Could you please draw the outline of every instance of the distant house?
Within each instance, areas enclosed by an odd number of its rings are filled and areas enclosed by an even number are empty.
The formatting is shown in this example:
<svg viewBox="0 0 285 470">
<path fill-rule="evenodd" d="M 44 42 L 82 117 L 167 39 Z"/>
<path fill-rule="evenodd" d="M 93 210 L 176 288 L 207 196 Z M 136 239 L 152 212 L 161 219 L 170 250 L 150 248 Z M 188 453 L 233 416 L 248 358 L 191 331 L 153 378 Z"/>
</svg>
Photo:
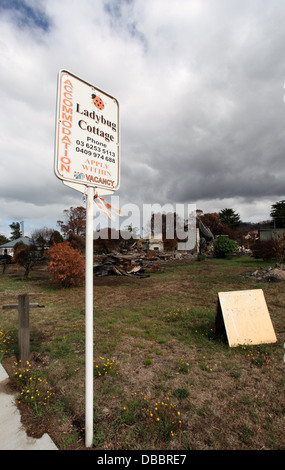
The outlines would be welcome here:
<svg viewBox="0 0 285 470">
<path fill-rule="evenodd" d="M 285 228 L 272 228 L 268 229 L 259 229 L 259 235 L 260 241 L 265 241 L 270 240 L 274 238 L 278 238 L 278 236 L 282 238 L 285 236 Z"/>
<path fill-rule="evenodd" d="M 0 245 L 0 255 L 4 255 L 6 254 L 10 256 L 13 256 L 14 254 L 14 248 L 17 243 L 23 243 L 30 246 L 31 242 L 29 238 L 29 237 L 24 236 L 14 240 L 12 240 L 2 245 Z"/>
</svg>

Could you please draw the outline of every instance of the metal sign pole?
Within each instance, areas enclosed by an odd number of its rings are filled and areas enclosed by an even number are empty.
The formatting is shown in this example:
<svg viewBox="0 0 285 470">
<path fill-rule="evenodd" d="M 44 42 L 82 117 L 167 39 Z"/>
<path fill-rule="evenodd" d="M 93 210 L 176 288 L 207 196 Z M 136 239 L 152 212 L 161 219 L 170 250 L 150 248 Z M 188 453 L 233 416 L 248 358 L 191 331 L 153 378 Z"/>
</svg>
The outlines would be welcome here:
<svg viewBox="0 0 285 470">
<path fill-rule="evenodd" d="M 60 70 L 58 76 L 54 170 L 56 176 L 68 187 L 86 194 L 86 239 L 85 298 L 85 364 L 85 397 L 86 401 L 85 418 L 85 437 L 86 447 L 91 447 L 93 442 L 93 326 L 93 199 L 95 186 L 99 196 L 111 194 L 119 188 L 120 170 L 119 137 L 119 103 L 115 98 L 66 70 Z M 94 124 L 95 116 L 96 120 L 96 128 Z"/>
<path fill-rule="evenodd" d="M 86 403 L 85 408 L 85 443 L 86 447 L 91 447 L 93 440 L 93 204 L 94 190 L 91 186 L 87 187 L 86 210 L 86 253 L 85 292 L 85 361 L 85 382 L 85 399 Z"/>
</svg>

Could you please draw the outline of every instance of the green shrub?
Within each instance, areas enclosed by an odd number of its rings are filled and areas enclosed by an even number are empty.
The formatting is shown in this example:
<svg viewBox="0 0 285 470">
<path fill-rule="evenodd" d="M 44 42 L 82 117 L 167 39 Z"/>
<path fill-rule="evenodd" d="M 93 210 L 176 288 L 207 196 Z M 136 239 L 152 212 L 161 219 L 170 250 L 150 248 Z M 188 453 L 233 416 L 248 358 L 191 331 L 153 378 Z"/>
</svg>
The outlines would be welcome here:
<svg viewBox="0 0 285 470">
<path fill-rule="evenodd" d="M 220 237 L 215 240 L 214 245 L 214 256 L 218 258 L 225 258 L 232 255 L 237 249 L 237 247 L 238 247 L 236 242 L 227 237 Z"/>
</svg>

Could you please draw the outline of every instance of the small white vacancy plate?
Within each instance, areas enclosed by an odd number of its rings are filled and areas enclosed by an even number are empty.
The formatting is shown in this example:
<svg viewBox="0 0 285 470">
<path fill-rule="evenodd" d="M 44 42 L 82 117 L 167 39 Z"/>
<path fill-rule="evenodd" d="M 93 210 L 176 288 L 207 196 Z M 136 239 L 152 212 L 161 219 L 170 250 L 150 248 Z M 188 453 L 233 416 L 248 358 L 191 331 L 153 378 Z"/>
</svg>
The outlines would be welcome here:
<svg viewBox="0 0 285 470">
<path fill-rule="evenodd" d="M 273 328 L 263 291 L 262 289 L 225 292 L 218 293 L 218 306 L 216 319 L 216 323 L 220 324 L 223 318 L 224 325 L 230 347 L 235 347 L 239 345 L 251 345 L 273 343 L 278 342 Z M 222 315 L 222 319 L 218 317 Z"/>
</svg>

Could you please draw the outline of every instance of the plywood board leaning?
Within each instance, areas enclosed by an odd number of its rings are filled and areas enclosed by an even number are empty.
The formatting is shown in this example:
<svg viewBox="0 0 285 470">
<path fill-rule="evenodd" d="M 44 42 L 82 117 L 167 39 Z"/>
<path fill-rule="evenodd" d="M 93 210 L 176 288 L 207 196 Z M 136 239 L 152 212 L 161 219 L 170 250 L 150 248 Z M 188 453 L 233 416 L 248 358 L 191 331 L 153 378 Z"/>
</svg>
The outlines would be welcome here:
<svg viewBox="0 0 285 470">
<path fill-rule="evenodd" d="M 277 341 L 265 299 L 262 289 L 226 292 L 222 292 L 218 293 L 218 304 L 216 316 L 216 332 L 219 333 L 224 329 L 230 346 L 235 347 L 239 345 L 248 345 L 274 343 Z"/>
</svg>

